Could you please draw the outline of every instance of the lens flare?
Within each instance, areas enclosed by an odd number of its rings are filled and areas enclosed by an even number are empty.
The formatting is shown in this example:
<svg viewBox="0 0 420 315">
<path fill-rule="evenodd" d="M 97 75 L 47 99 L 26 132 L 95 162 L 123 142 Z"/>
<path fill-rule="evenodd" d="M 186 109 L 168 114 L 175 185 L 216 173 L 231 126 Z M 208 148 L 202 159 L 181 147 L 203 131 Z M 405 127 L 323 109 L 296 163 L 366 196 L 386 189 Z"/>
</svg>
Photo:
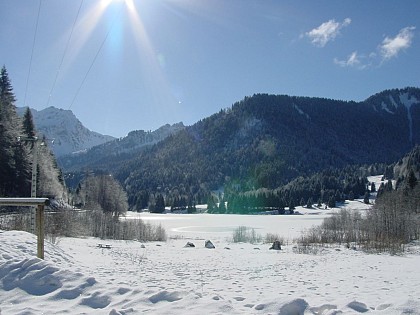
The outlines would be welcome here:
<svg viewBox="0 0 420 315">
<path fill-rule="evenodd" d="M 111 0 L 103 0 L 92 5 L 86 13 L 84 13 L 77 25 L 75 31 L 78 34 L 75 36 L 75 40 L 72 41 L 71 50 L 68 57 L 67 64 L 71 65 L 87 42 L 91 37 L 92 33 L 99 22 L 109 4 L 110 4 Z"/>
<path fill-rule="evenodd" d="M 171 103 L 175 103 L 176 101 L 171 92 L 167 81 L 163 73 L 165 66 L 165 59 L 163 53 L 156 53 L 154 49 L 147 33 L 143 22 L 138 11 L 139 3 L 136 3 L 132 0 L 125 0 L 125 4 L 127 9 L 130 25 L 137 51 L 140 57 L 139 61 L 144 72 L 141 74 L 146 82 L 148 87 L 154 91 L 159 91 L 153 95 L 155 105 L 163 106 Z"/>
</svg>

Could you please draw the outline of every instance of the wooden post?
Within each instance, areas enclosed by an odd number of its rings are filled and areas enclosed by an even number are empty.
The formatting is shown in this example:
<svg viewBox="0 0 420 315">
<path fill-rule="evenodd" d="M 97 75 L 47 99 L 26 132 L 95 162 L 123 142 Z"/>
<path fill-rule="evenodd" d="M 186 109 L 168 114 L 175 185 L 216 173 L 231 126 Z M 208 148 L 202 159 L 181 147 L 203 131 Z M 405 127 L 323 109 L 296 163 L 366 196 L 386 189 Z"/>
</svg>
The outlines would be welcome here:
<svg viewBox="0 0 420 315">
<path fill-rule="evenodd" d="M 0 206 L 37 206 L 36 213 L 37 240 L 37 257 L 44 260 L 44 207 L 49 205 L 49 198 L 0 198 Z"/>
<path fill-rule="evenodd" d="M 41 259 L 44 259 L 44 205 L 38 205 L 37 207 L 36 218 L 37 238 L 37 257 Z"/>
</svg>

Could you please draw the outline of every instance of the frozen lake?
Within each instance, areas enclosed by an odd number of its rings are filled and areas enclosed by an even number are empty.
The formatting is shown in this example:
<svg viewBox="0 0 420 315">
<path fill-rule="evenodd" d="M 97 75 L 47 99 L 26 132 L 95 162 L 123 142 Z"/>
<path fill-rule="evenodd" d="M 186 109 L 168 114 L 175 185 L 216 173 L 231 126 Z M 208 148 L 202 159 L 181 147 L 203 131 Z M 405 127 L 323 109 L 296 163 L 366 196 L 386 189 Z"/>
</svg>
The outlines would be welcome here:
<svg viewBox="0 0 420 315">
<path fill-rule="evenodd" d="M 245 226 L 250 229 L 254 229 L 256 233 L 264 237 L 268 233 L 274 233 L 290 240 L 299 236 L 301 231 L 315 225 L 319 225 L 325 217 L 329 216 L 331 212 L 327 212 L 318 214 L 292 215 L 242 215 L 220 214 L 159 214 L 128 212 L 126 219 L 136 218 L 140 218 L 146 222 L 153 224 L 160 225 L 164 227 L 169 237 L 176 237 L 188 239 L 203 238 L 224 239 L 231 238 L 234 230 L 240 226 Z"/>
<path fill-rule="evenodd" d="M 240 226 L 245 226 L 250 229 L 254 229 L 256 233 L 264 237 L 268 233 L 276 234 L 290 241 L 300 236 L 302 231 L 311 227 L 322 223 L 323 219 L 338 211 L 343 208 L 364 212 L 371 206 L 364 204 L 362 200 L 355 200 L 353 201 L 346 201 L 337 208 L 324 210 L 324 207 L 307 209 L 302 207 L 296 207 L 295 211 L 301 214 L 289 215 L 244 215 L 199 213 L 195 214 L 157 214 L 147 213 L 127 212 L 126 219 L 140 218 L 146 222 L 164 227 L 169 237 L 174 238 L 197 239 L 212 239 L 225 240 L 232 237 L 233 231 Z"/>
</svg>

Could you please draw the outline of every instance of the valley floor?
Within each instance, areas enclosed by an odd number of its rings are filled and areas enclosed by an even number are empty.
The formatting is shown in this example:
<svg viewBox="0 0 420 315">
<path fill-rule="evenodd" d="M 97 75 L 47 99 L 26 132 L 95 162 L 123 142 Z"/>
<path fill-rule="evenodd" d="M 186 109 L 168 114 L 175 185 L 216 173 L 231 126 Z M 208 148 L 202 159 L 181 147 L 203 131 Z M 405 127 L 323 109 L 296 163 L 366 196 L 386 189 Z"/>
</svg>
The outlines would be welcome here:
<svg viewBox="0 0 420 315">
<path fill-rule="evenodd" d="M 216 249 L 204 248 L 204 239 L 171 239 L 164 243 L 157 242 L 142 244 L 136 241 L 105 241 L 111 248 L 101 248 L 97 245 L 105 242 L 97 239 L 62 238 L 57 245 L 46 242 L 46 253 L 44 262 L 36 258 L 36 237 L 25 232 L 3 231 L 0 236 L 0 314 L 144 314 L 284 314 L 420 314 L 420 274 L 417 269 L 420 264 L 419 246 L 412 246 L 406 254 L 401 256 L 391 256 L 387 254 L 368 254 L 338 245 L 322 249 L 317 255 L 297 254 L 292 243 L 279 251 L 269 250 L 270 244 L 231 243 L 223 238 L 213 240 Z M 195 243 L 196 248 L 183 248 L 187 241 Z"/>
<path fill-rule="evenodd" d="M 288 315 L 301 314 L 310 315 L 357 314 L 361 313 L 385 315 L 404 314 L 420 314 L 420 244 L 411 244 L 403 255 L 369 254 L 356 249 L 347 249 L 343 244 L 320 248 L 316 254 L 298 254 L 293 240 L 306 228 L 321 223 L 322 219 L 338 209 L 329 210 L 297 208 L 302 215 L 288 216 L 245 216 L 200 214 L 192 215 L 160 215 L 129 213 L 127 219 L 138 218 L 165 227 L 169 237 L 168 242 L 106 241 L 93 238 L 59 238 L 55 244 L 45 242 L 45 260 L 36 259 L 36 236 L 20 231 L 0 231 L 0 315 L 77 314 L 183 314 L 273 314 Z M 271 244 L 232 243 L 232 234 L 237 226 L 246 226 L 259 234 L 274 233 L 285 238 L 286 244 L 280 251 L 270 250 Z M 364 212 L 367 206 L 358 199 L 340 206 Z M 207 238 L 215 245 L 215 249 L 208 249 L 203 246 Z M 195 248 L 184 248 L 187 242 L 195 243 Z"/>
</svg>

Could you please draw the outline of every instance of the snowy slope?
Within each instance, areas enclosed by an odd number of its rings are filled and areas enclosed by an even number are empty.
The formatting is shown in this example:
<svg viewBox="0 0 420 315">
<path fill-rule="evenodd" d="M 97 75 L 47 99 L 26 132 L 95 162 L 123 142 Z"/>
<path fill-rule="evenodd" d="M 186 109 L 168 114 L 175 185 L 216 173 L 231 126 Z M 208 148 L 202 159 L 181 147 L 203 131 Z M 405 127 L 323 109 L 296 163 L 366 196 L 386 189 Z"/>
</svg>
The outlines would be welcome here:
<svg viewBox="0 0 420 315">
<path fill-rule="evenodd" d="M 418 143 L 418 138 L 415 138 L 414 136 L 418 130 L 419 115 L 420 101 L 416 95 L 418 95 L 417 89 L 407 88 L 403 90 L 394 90 L 386 92 L 378 93 L 382 96 L 378 98 L 373 102 L 373 106 L 376 111 L 382 111 L 390 115 L 396 116 L 400 114 L 406 116 L 406 122 L 403 124 L 407 124 L 407 131 L 408 139 L 411 145 Z M 374 99 L 376 96 L 370 98 Z"/>
<path fill-rule="evenodd" d="M 291 242 L 280 251 L 269 250 L 270 244 L 259 244 L 231 243 L 225 228 L 239 223 L 230 216 L 222 215 L 198 215 L 160 215 L 159 220 L 166 225 L 170 238 L 166 243 L 155 242 L 143 244 L 137 241 L 106 241 L 110 249 L 100 248 L 96 245 L 105 241 L 92 238 L 61 238 L 57 246 L 47 242 L 44 262 L 36 258 L 36 237 L 30 234 L 16 231 L 0 232 L 0 314 L 166 314 L 279 314 L 283 315 L 304 314 L 376 314 L 383 315 L 406 314 L 420 314 L 420 272 L 420 246 L 411 245 L 404 256 L 391 256 L 387 254 L 369 254 L 337 245 L 323 248 L 317 255 L 297 254 Z M 238 216 L 241 225 L 258 227 L 260 233 L 273 231 L 284 237 L 293 237 L 303 222 L 311 221 L 315 224 L 331 211 L 312 210 L 306 214 L 298 216 Z M 346 208 L 365 208 L 359 200 L 346 204 Z M 207 250 L 204 246 L 205 239 L 211 239 L 217 248 Z M 183 248 L 187 241 L 195 243 L 196 248 Z M 199 226 L 196 219 L 200 219 L 201 233 L 190 233 Z M 285 219 L 291 217 L 302 222 Z"/>
<path fill-rule="evenodd" d="M 114 137 L 104 135 L 91 131 L 82 125 L 82 124 L 76 117 L 71 110 L 64 110 L 53 107 L 49 107 L 38 112 L 36 109 L 31 109 L 36 129 L 49 139 L 55 139 L 54 144 L 50 146 L 56 156 L 60 156 L 71 153 L 87 149 L 114 139 Z M 18 113 L 22 116 L 26 108 L 18 108 Z"/>
<path fill-rule="evenodd" d="M 111 241 L 112 249 L 101 249 L 97 247 L 98 240 L 65 238 L 57 246 L 47 243 L 45 261 L 35 258 L 36 241 L 34 236 L 23 232 L 0 232 L 2 247 L 0 253 L 0 310 L 2 315 L 15 314 L 200 314 L 313 314 L 420 314 L 420 302 L 418 285 L 420 278 L 418 271 L 420 255 L 410 254 L 403 257 L 383 255 L 370 255 L 340 247 L 327 248 L 319 255 L 294 254 L 292 246 L 286 246 L 281 252 L 269 251 L 268 245 L 232 244 L 225 242 L 215 242 L 216 250 L 204 249 L 204 240 L 193 240 L 197 248 L 182 248 L 187 240 L 171 240 L 166 243 L 151 243 L 142 248 L 139 242 Z"/>
</svg>

